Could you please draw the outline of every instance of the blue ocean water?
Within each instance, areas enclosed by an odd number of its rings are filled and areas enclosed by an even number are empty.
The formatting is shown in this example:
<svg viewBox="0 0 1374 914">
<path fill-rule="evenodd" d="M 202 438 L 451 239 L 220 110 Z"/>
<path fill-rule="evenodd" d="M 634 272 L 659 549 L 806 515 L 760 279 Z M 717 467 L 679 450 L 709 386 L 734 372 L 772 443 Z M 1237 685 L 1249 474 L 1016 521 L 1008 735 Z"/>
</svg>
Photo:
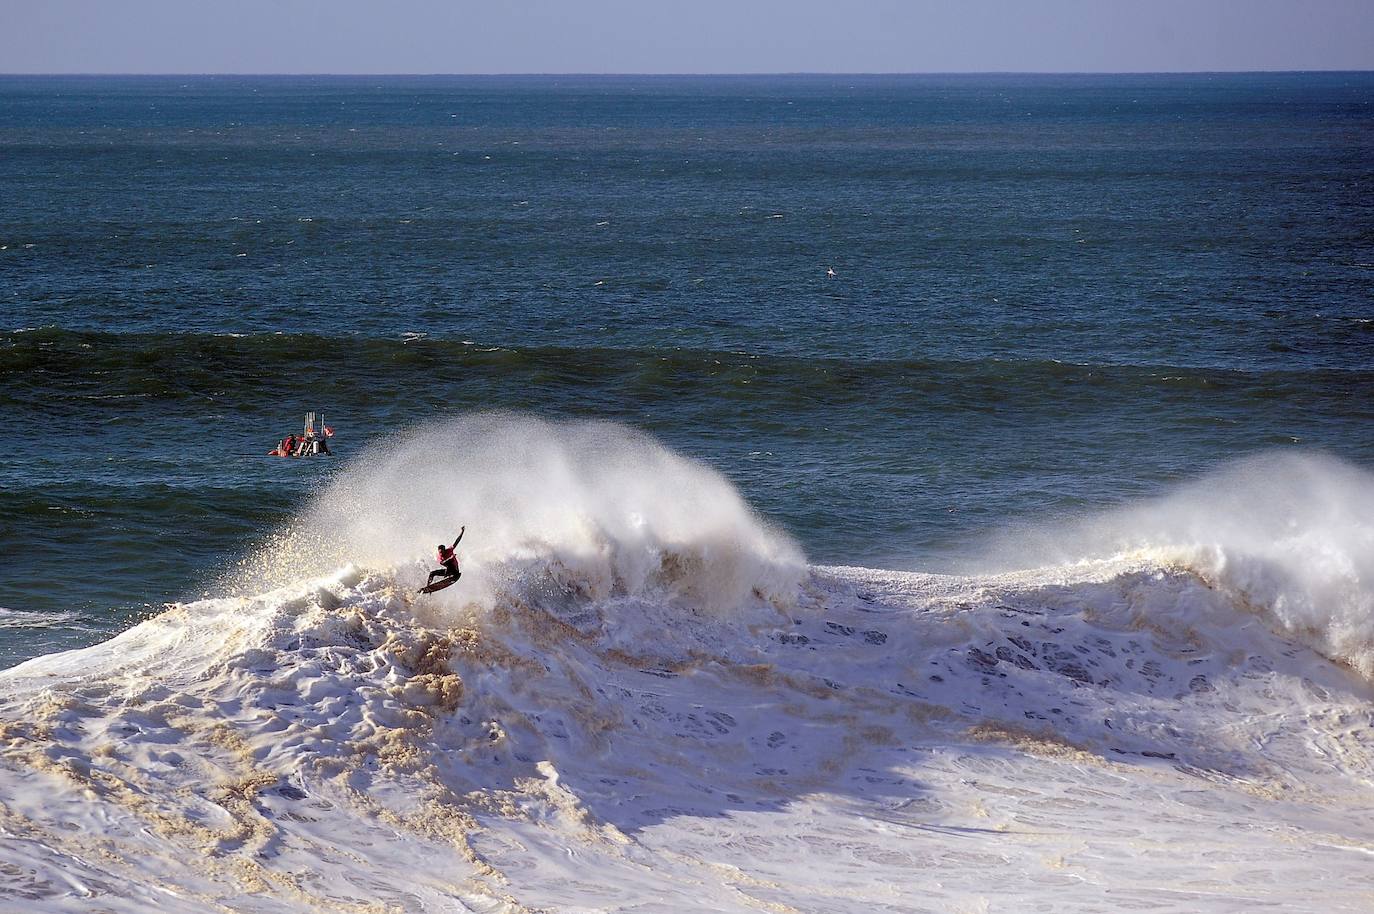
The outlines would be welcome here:
<svg viewBox="0 0 1374 914">
<path fill-rule="evenodd" d="M 1268 75 L 796 77 L 0 77 L 0 630 L 0 664 L 101 638 L 167 601 L 200 595 L 229 564 L 303 509 L 341 463 L 386 439 L 452 414 L 495 409 L 625 422 L 726 473 L 763 515 L 798 538 L 813 561 L 941 570 L 1010 524 L 1123 503 L 1261 449 L 1318 448 L 1368 468 L 1374 456 L 1374 73 Z M 276 461 L 262 455 L 310 409 L 325 411 L 339 461 Z"/>
</svg>

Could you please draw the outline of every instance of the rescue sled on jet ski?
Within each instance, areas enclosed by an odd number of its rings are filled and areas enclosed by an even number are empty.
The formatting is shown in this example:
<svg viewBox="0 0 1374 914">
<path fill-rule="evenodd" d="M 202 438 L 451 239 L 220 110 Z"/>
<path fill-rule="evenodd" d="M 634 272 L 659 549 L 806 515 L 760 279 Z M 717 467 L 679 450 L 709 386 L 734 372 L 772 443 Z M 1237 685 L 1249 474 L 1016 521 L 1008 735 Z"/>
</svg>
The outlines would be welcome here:
<svg viewBox="0 0 1374 914">
<path fill-rule="evenodd" d="M 313 411 L 306 414 L 302 435 L 289 434 L 279 442 L 276 448 L 268 452 L 268 456 L 297 458 L 319 456 L 333 456 L 327 440 L 335 435 L 333 429 L 324 423 L 323 415 Z"/>
</svg>

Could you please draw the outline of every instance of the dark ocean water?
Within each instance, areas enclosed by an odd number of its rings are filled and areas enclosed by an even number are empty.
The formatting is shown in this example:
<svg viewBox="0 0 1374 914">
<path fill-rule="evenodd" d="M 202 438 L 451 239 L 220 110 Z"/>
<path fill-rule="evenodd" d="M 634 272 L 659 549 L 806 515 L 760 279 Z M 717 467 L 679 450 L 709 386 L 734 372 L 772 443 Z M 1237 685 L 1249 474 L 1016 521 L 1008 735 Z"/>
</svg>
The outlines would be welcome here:
<svg viewBox="0 0 1374 914">
<path fill-rule="evenodd" d="M 1009 524 L 1120 504 L 1260 449 L 1311 447 L 1374 467 L 1374 73 L 1261 75 L 678 78 L 0 78 L 0 632 L 0 663 L 102 637 L 166 601 L 200 595 L 229 564 L 307 504 L 339 462 L 270 460 L 262 455 L 312 407 L 327 413 L 341 458 L 442 415 L 492 408 L 625 421 L 722 470 L 760 511 L 799 538 L 813 561 L 937 569 Z"/>
</svg>

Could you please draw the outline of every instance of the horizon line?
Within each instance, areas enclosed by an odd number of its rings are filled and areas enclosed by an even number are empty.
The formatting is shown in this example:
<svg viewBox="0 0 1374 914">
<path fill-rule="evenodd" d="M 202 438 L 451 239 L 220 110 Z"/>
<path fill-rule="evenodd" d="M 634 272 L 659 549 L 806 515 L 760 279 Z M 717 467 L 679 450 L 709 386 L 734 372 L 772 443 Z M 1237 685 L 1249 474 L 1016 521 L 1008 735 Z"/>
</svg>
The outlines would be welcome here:
<svg viewBox="0 0 1374 914">
<path fill-rule="evenodd" d="M 1098 76 L 1235 75 L 1372 74 L 1374 69 L 1317 68 L 1267 69 L 1126 70 L 943 70 L 921 71 L 819 71 L 654 72 L 614 71 L 410 72 L 362 72 L 306 71 L 295 72 L 231 71 L 188 72 L 184 71 L 26 71 L 0 72 L 0 78 L 9 77 L 285 77 L 405 78 L 426 77 L 657 77 L 661 78 L 702 77 L 730 78 L 820 76 L 848 77 L 903 76 Z"/>
</svg>

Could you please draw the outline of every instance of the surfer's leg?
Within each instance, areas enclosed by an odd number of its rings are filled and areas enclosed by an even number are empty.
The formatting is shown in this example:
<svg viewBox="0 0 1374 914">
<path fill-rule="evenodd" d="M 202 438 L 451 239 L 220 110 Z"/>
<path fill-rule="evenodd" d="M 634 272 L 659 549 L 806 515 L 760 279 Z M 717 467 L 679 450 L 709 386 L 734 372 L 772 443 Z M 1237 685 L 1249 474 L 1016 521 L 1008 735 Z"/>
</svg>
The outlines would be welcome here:
<svg viewBox="0 0 1374 914">
<path fill-rule="evenodd" d="M 429 575 L 426 586 L 434 581 L 435 578 L 445 576 L 448 574 L 447 569 L 441 569 L 443 568 L 432 571 Z"/>
</svg>

